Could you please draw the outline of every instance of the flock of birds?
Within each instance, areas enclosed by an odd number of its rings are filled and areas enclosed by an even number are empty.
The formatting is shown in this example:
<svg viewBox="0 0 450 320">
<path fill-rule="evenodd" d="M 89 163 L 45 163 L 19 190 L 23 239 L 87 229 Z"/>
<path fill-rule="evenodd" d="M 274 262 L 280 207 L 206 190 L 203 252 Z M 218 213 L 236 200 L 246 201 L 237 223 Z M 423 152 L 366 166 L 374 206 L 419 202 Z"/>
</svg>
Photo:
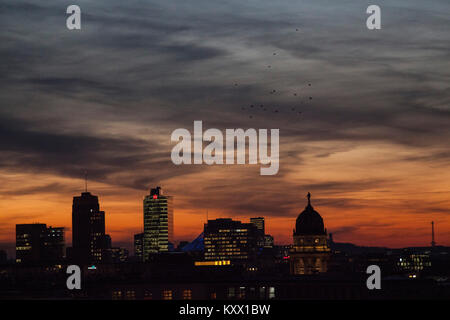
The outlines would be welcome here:
<svg viewBox="0 0 450 320">
<path fill-rule="evenodd" d="M 282 112 L 288 112 L 295 115 L 300 116 L 302 113 L 299 106 L 288 108 L 291 110 L 285 110 L 287 109 L 274 106 L 267 106 L 263 104 L 251 104 L 246 107 L 241 107 L 241 111 L 249 111 L 250 113 L 248 117 L 251 119 L 259 112 L 270 113 L 277 114 Z M 272 95 L 275 95 L 279 93 L 276 89 L 272 89 L 269 93 Z M 293 92 L 294 98 L 299 96 L 297 92 Z M 313 100 L 312 96 L 308 96 L 307 100 Z M 235 88 L 239 86 L 238 83 L 234 83 Z M 273 52 L 273 56 L 277 56 L 277 52 Z M 310 83 L 308 83 L 308 87 L 311 87 L 313 85 Z M 273 67 L 270 65 L 266 67 L 270 69 Z M 303 104 L 303 100 L 299 103 Z M 300 31 L 297 28 L 296 31 Z"/>
</svg>

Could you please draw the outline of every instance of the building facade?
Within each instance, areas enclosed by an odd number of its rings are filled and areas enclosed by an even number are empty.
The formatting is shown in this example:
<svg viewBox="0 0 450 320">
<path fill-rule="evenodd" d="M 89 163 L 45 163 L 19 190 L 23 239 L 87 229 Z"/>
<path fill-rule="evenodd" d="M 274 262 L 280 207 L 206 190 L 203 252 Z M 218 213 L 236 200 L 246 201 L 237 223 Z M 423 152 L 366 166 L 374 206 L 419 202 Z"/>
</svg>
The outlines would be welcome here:
<svg viewBox="0 0 450 320">
<path fill-rule="evenodd" d="M 257 228 L 258 232 L 259 233 L 263 235 L 265 234 L 265 221 L 264 217 L 256 217 L 254 218 L 250 218 L 250 223 L 254 224 Z"/>
<path fill-rule="evenodd" d="M 71 259 L 75 262 L 82 265 L 106 262 L 108 254 L 108 243 L 105 233 L 105 212 L 100 210 L 98 197 L 88 192 L 84 192 L 79 196 L 73 197 L 72 216 L 72 239 L 73 246 Z"/>
<path fill-rule="evenodd" d="M 253 218 L 250 218 L 250 223 L 254 224 L 256 226 L 258 235 L 257 238 L 257 244 L 258 248 L 262 248 L 264 247 L 265 239 L 265 221 L 264 217 L 257 217 Z"/>
<path fill-rule="evenodd" d="M 144 233 L 134 234 L 134 256 L 137 261 L 143 261 L 143 249 Z"/>
<path fill-rule="evenodd" d="M 314 274 L 327 272 L 330 255 L 330 250 L 327 239 L 327 233 L 324 227 L 323 219 L 317 211 L 315 211 L 311 204 L 311 196 L 308 192 L 308 203 L 303 212 L 300 213 L 296 221 L 296 227 L 293 232 L 293 237 L 294 243 L 290 253 L 290 272 L 295 275 L 304 274 Z"/>
<path fill-rule="evenodd" d="M 23 264 L 40 264 L 57 263 L 61 262 L 64 256 L 65 243 L 64 234 L 64 228 L 60 227 L 54 228 L 50 226 L 47 228 L 46 224 L 18 224 L 16 227 L 16 262 Z"/>
<path fill-rule="evenodd" d="M 173 213 L 173 196 L 164 195 L 160 186 L 150 190 L 150 194 L 146 196 L 143 201 L 144 230 L 143 249 L 143 260 L 147 261 L 152 254 L 169 251 L 169 247 L 173 242 L 173 238 L 174 234 L 173 229 L 174 220 Z"/>
<path fill-rule="evenodd" d="M 129 256 L 129 252 L 126 248 L 118 247 L 112 247 L 111 250 L 111 259 L 113 263 L 123 263 L 128 261 Z"/>
<path fill-rule="evenodd" d="M 235 263 L 251 261 L 256 257 L 257 250 L 258 228 L 252 223 L 243 223 L 229 219 L 217 219 L 215 220 L 208 220 L 208 223 L 204 227 L 204 259 L 210 261 L 231 261 Z"/>
</svg>

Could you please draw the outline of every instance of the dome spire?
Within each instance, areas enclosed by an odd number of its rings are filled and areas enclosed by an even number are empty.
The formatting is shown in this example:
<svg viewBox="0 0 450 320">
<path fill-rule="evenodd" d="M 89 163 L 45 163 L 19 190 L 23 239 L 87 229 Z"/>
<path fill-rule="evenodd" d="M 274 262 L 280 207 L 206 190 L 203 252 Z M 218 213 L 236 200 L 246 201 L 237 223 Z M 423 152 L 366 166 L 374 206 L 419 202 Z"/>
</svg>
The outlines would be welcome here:
<svg viewBox="0 0 450 320">
<path fill-rule="evenodd" d="M 311 195 L 309 191 L 307 195 L 308 202 L 308 206 L 311 206 L 311 201 L 310 203 Z"/>
</svg>

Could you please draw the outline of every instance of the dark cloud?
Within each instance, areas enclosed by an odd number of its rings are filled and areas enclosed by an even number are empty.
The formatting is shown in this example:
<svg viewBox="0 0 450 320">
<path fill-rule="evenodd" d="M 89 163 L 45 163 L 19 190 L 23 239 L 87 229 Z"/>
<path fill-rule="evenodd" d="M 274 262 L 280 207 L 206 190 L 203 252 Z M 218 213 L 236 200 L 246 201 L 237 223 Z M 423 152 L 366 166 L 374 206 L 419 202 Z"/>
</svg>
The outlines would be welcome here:
<svg viewBox="0 0 450 320">
<path fill-rule="evenodd" d="M 161 152 L 158 144 L 154 142 L 123 137 L 117 138 L 72 134 L 53 133 L 37 130 L 36 123 L 31 124 L 25 121 L 11 118 L 2 118 L 0 122 L 0 167 L 13 171 L 46 172 L 66 177 L 81 178 L 85 170 L 89 171 L 90 179 L 141 189 L 146 189 L 150 181 L 165 179 L 176 174 L 184 174 L 187 172 L 172 172 L 173 165 L 170 160 L 170 153 Z M 117 181 L 113 176 L 124 172 L 131 173 L 130 179 Z M 32 192 L 32 190 L 16 190 L 20 193 Z M 159 169 L 151 173 L 150 168 L 154 166 Z"/>
<path fill-rule="evenodd" d="M 23 117 L 23 96 L 30 97 L 27 115 L 53 111 L 57 108 L 55 100 L 60 97 L 82 105 L 88 102 L 110 106 L 101 111 L 92 110 L 92 120 L 101 123 L 104 115 L 114 119 L 114 108 L 127 108 L 127 118 L 139 123 L 151 123 L 155 112 L 159 114 L 158 120 L 175 127 L 186 126 L 196 119 L 208 120 L 212 126 L 253 125 L 239 114 L 240 106 L 252 103 L 261 103 L 280 110 L 279 118 L 257 114 L 254 119 L 272 127 L 281 126 L 284 139 L 295 136 L 308 141 L 340 140 L 360 142 L 367 141 L 385 141 L 425 146 L 438 134 L 449 136 L 448 88 L 438 88 L 432 82 L 449 80 L 449 74 L 442 68 L 448 60 L 448 37 L 440 26 L 448 22 L 448 17 L 441 15 L 442 0 L 425 7 L 418 1 L 406 8 L 401 0 L 397 5 L 384 3 L 386 28 L 380 33 L 368 32 L 364 27 L 364 5 L 350 3 L 345 8 L 320 2 L 303 7 L 288 5 L 274 7 L 267 1 L 261 7 L 232 3 L 231 7 L 202 2 L 202 6 L 195 7 L 179 2 L 172 5 L 157 1 L 147 3 L 135 2 L 124 4 L 117 1 L 92 3 L 82 0 L 83 28 L 79 33 L 65 31 L 64 10 L 54 3 L 37 4 L 26 1 L 2 3 L 5 28 L 1 34 L 2 82 L 9 89 L 2 94 L 3 100 L 15 117 Z M 307 121 L 293 122 L 287 110 L 297 103 L 286 97 L 299 86 L 301 97 L 313 95 L 315 102 L 298 106 Z M 283 94 L 272 98 L 267 92 L 272 87 L 293 89 L 280 90 Z M 417 119 L 428 118 L 426 127 L 410 119 L 413 114 Z M 410 34 L 419 30 L 429 30 L 429 33 L 419 32 L 409 39 L 401 30 Z M 266 64 L 274 64 L 271 73 L 262 73 Z M 78 121 L 61 114 L 62 121 Z M 304 88 L 307 82 L 314 82 L 313 88 Z M 123 119 L 124 113 L 118 113 L 115 120 Z M 234 82 L 240 83 L 236 89 L 231 88 Z M 30 32 L 29 38 L 18 36 Z M 421 134 L 417 140 L 411 133 Z M 300 26 L 301 33 L 293 31 Z M 168 118 L 160 119 L 167 112 Z M 401 119 L 408 114 L 408 120 Z"/>
<path fill-rule="evenodd" d="M 12 189 L 5 190 L 1 190 L 0 188 L 0 196 L 17 196 L 37 194 L 48 193 L 60 192 L 61 193 L 65 191 L 74 191 L 66 187 L 68 186 L 58 183 L 49 183 L 51 184 L 47 184 L 38 186 L 28 187 L 18 189 L 10 190 Z"/>
</svg>

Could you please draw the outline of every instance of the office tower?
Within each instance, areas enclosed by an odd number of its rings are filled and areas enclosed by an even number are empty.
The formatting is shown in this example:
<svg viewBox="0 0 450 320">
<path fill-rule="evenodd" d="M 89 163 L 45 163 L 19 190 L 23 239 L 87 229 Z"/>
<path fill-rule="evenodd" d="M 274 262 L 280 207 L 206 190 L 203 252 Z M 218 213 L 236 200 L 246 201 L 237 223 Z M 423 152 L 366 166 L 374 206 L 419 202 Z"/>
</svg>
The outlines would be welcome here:
<svg viewBox="0 0 450 320">
<path fill-rule="evenodd" d="M 273 236 L 269 235 L 264 235 L 264 248 L 273 248 L 274 244 L 274 240 Z"/>
<path fill-rule="evenodd" d="M 23 264 L 45 264 L 62 262 L 64 251 L 64 228 L 59 228 L 47 227 L 46 224 L 16 224 L 16 262 Z"/>
<path fill-rule="evenodd" d="M 134 255 L 137 261 L 143 261 L 143 245 L 144 233 L 134 234 Z"/>
<path fill-rule="evenodd" d="M 46 231 L 45 244 L 47 258 L 46 259 L 51 262 L 56 262 L 61 261 L 64 256 L 65 248 L 65 231 L 63 227 L 55 227 L 49 226 Z"/>
<path fill-rule="evenodd" d="M 102 256 L 102 263 L 112 263 L 113 261 L 112 242 L 111 237 L 109 234 L 105 234 L 104 236 L 104 240 L 102 244 L 103 245 Z"/>
<path fill-rule="evenodd" d="M 257 240 L 257 244 L 258 248 L 263 248 L 265 245 L 265 222 L 264 217 L 256 217 L 254 218 L 250 218 L 250 223 L 254 224 L 256 226 L 258 234 Z"/>
<path fill-rule="evenodd" d="M 330 250 L 327 239 L 327 233 L 324 227 L 323 219 L 317 211 L 315 211 L 311 204 L 311 196 L 308 192 L 308 203 L 303 212 L 300 213 L 296 221 L 296 227 L 293 234 L 294 242 L 292 249 L 290 252 L 290 268 L 291 274 L 313 274 L 327 271 L 330 254 Z"/>
<path fill-rule="evenodd" d="M 72 216 L 72 230 L 73 238 L 72 259 L 74 263 L 83 264 L 83 265 L 104 262 L 107 252 L 107 237 L 105 237 L 105 212 L 100 210 L 98 197 L 93 195 L 89 192 L 84 192 L 79 196 L 75 196 L 73 199 Z"/>
<path fill-rule="evenodd" d="M 159 187 L 150 190 L 150 194 L 145 197 L 143 202 L 144 220 L 144 245 L 143 260 L 147 261 L 152 254 L 169 251 L 169 243 L 173 245 L 173 197 L 167 195 L 163 195 L 162 189 Z"/>
<path fill-rule="evenodd" d="M 255 258 L 257 250 L 257 243 L 258 231 L 256 226 L 252 223 L 242 223 L 239 221 L 234 221 L 231 219 L 218 219 L 214 220 L 208 220 L 208 223 L 204 225 L 204 246 L 205 250 L 204 257 L 205 260 L 213 260 L 217 261 L 230 260 L 234 262 L 242 262 L 244 263 Z"/>
<path fill-rule="evenodd" d="M 128 260 L 129 252 L 126 248 L 114 247 L 112 249 L 111 247 L 112 258 L 112 262 L 115 263 L 122 263 L 127 261 Z"/>
<path fill-rule="evenodd" d="M 250 223 L 253 223 L 257 228 L 258 232 L 262 234 L 263 236 L 265 233 L 265 221 L 264 217 L 256 217 L 254 218 L 250 218 Z"/>
</svg>

